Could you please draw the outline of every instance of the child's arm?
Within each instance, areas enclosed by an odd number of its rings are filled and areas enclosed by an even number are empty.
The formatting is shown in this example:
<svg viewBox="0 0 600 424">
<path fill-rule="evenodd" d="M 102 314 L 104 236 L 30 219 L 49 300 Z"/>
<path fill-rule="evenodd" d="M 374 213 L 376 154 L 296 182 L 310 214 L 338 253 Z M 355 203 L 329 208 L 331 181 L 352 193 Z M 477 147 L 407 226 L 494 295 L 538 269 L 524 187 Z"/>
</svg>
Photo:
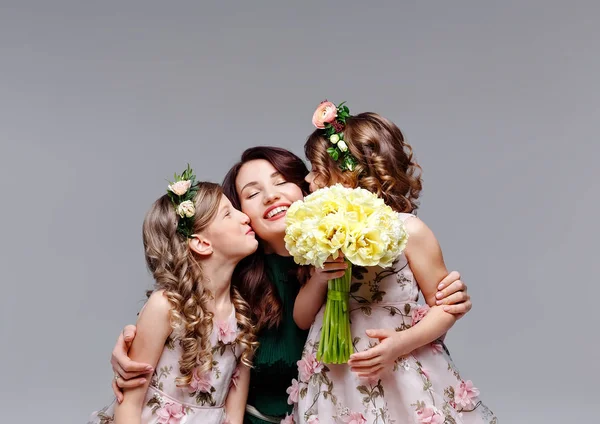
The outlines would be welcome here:
<svg viewBox="0 0 600 424">
<path fill-rule="evenodd" d="M 130 350 L 130 356 L 133 360 L 149 364 L 155 367 L 163 351 L 166 339 L 171 333 L 170 315 L 171 305 L 161 290 L 152 294 L 139 316 L 137 323 L 137 333 Z M 129 389 L 124 389 L 124 400 L 115 406 L 115 424 L 132 424 L 141 423 L 141 413 L 144 399 L 150 383 L 149 378 L 143 385 Z"/>
<path fill-rule="evenodd" d="M 113 371 L 118 378 L 112 378 L 112 385 L 113 391 L 118 402 L 122 402 L 123 398 L 122 389 L 136 387 L 144 384 L 147 377 L 151 376 L 153 369 L 149 364 L 138 363 L 129 359 L 128 354 L 132 343 L 135 337 L 136 329 L 135 325 L 127 325 L 121 332 L 113 349 L 111 360 L 111 364 Z"/>
<path fill-rule="evenodd" d="M 228 420 L 232 424 L 242 424 L 244 419 L 245 410 L 249 388 L 250 376 L 250 368 L 241 363 L 238 365 L 239 369 L 239 375 L 236 384 L 231 387 L 230 388 L 227 396 L 225 408 Z"/>
<path fill-rule="evenodd" d="M 436 306 L 436 296 L 438 283 L 448 274 L 438 242 L 430 229 L 418 218 L 410 218 L 404 223 L 409 236 L 409 240 L 405 252 L 410 267 L 422 293 L 430 309 L 426 316 L 417 324 L 409 329 L 399 332 L 392 329 L 378 330 L 367 330 L 367 336 L 374 338 L 379 338 L 382 342 L 371 349 L 351 355 L 349 366 L 362 377 L 376 377 L 388 366 L 392 365 L 397 358 L 405 355 L 420 347 L 432 342 L 447 332 L 458 318 L 454 315 L 444 311 L 443 306 Z"/>
<path fill-rule="evenodd" d="M 344 257 L 340 256 L 335 260 L 331 258 L 325 263 L 323 268 L 314 268 L 313 273 L 310 278 L 301 288 L 296 298 L 294 306 L 293 317 L 295 322 L 298 327 L 304 330 L 310 328 L 318 312 L 324 303 L 327 292 L 327 284 L 328 280 L 344 276 L 347 265 L 344 261 Z"/>
<path fill-rule="evenodd" d="M 409 349 L 408 353 L 437 339 L 448 331 L 457 320 L 457 316 L 444 310 L 445 305 L 437 305 L 436 293 L 438 284 L 448 273 L 438 241 L 428 226 L 416 217 L 405 220 L 405 225 L 409 235 L 409 242 L 406 248 L 406 256 L 416 281 L 430 310 L 427 314 L 418 324 L 403 332 Z"/>
</svg>

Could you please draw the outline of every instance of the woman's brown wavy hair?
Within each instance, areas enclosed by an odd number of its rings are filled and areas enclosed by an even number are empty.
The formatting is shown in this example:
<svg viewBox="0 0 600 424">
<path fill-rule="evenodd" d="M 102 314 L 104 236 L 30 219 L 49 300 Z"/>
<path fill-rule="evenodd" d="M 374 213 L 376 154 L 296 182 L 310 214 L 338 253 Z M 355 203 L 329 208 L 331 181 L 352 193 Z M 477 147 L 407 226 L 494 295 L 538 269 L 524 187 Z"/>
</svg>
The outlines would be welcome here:
<svg viewBox="0 0 600 424">
<path fill-rule="evenodd" d="M 418 207 L 418 199 L 422 189 L 421 168 L 414 160 L 411 146 L 405 142 L 402 132 L 394 123 L 375 113 L 366 112 L 347 118 L 343 134 L 350 151 L 358 163 L 353 171 L 342 171 L 337 162 L 332 159 L 327 152 L 330 142 L 325 136 L 323 130 L 316 129 L 308 138 L 305 144 L 305 153 L 319 182 L 325 185 L 340 183 L 352 187 L 361 187 L 367 189 L 381 197 L 390 206 L 399 212 L 415 212 Z"/>
<path fill-rule="evenodd" d="M 147 266 L 152 273 L 155 280 L 154 290 L 163 290 L 172 307 L 171 314 L 171 322 L 176 336 L 181 342 L 183 353 L 179 363 L 181 377 L 177 378 L 177 383 L 183 386 L 188 385 L 191 381 L 194 368 L 198 367 L 201 373 L 211 370 L 212 364 L 211 346 L 209 341 L 213 326 L 213 314 L 208 307 L 212 295 L 203 285 L 204 279 L 202 266 L 189 246 L 188 239 L 177 232 L 178 218 L 170 198 L 165 194 L 154 203 L 146 215 L 143 225 L 143 241 Z M 212 222 L 217 212 L 223 193 L 220 185 L 209 182 L 198 182 L 198 191 L 194 200 L 196 211 L 194 216 L 193 233 L 200 233 Z M 251 366 L 251 357 L 257 346 L 256 337 L 249 307 L 236 288 L 232 286 L 231 295 L 240 331 L 237 341 L 243 349 L 241 360 L 246 366 Z"/>
<path fill-rule="evenodd" d="M 275 286 L 268 276 L 265 263 L 265 254 L 263 246 L 261 242 L 256 252 L 240 262 L 236 268 L 233 281 L 239 288 L 242 295 L 249 303 L 258 329 L 275 327 L 280 323 L 282 315 L 281 300 L 278 295 Z M 262 159 L 268 161 L 286 180 L 299 186 L 305 196 L 309 191 L 308 184 L 304 179 L 308 173 L 308 169 L 302 159 L 293 153 L 285 149 L 267 146 L 256 146 L 243 151 L 240 161 L 233 166 L 224 178 L 223 187 L 224 192 L 231 201 L 233 206 L 241 211 L 241 202 L 236 189 L 236 180 L 242 166 L 249 161 Z M 295 269 L 290 269 L 290 275 L 296 274 L 302 282 L 306 278 L 307 268 L 302 267 Z"/>
</svg>

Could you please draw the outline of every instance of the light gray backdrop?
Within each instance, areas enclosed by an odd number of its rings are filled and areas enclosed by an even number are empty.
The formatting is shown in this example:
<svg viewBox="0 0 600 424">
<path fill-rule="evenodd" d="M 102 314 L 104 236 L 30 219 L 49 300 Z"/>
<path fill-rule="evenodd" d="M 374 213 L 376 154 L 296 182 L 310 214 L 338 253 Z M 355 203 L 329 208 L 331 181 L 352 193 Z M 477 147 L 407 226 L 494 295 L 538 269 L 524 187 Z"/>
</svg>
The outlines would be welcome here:
<svg viewBox="0 0 600 424">
<path fill-rule="evenodd" d="M 90 412 L 111 401 L 109 355 L 121 327 L 134 321 L 151 281 L 145 269 L 141 245 L 141 223 L 148 206 L 165 190 L 167 178 L 190 162 L 200 178 L 219 181 L 244 148 L 259 144 L 280 145 L 301 154 L 314 108 L 324 98 L 348 102 L 352 112 L 376 111 L 395 121 L 404 131 L 424 169 L 425 187 L 420 215 L 439 237 L 449 268 L 462 271 L 475 305 L 471 313 L 456 324 L 447 341 L 463 376 L 472 379 L 502 423 L 557 423 L 594 421 L 598 396 L 597 305 L 598 222 L 599 62 L 598 2 L 508 1 L 301 2 L 250 2 L 203 4 L 196 2 L 3 2 L 0 6 L 0 182 L 3 194 L 1 222 L 1 358 L 2 422 L 84 423 Z"/>
</svg>

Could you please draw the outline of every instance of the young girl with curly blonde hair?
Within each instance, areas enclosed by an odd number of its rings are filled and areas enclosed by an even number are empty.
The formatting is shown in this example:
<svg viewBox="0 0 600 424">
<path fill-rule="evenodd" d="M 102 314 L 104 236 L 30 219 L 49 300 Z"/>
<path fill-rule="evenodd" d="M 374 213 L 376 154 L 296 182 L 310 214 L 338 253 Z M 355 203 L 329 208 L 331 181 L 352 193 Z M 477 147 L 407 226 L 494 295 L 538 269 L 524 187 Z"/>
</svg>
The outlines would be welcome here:
<svg viewBox="0 0 600 424">
<path fill-rule="evenodd" d="M 152 423 L 185 424 L 203 424 L 242 423 L 247 395 L 252 356 L 257 344 L 248 304 L 231 285 L 232 274 L 239 261 L 255 251 L 258 244 L 246 215 L 233 207 L 219 185 L 208 182 L 195 182 L 189 167 L 151 207 L 143 222 L 143 239 L 146 262 L 156 281 L 154 290 L 141 312 L 137 324 L 137 334 L 130 351 L 132 359 L 150 364 L 155 370 L 151 378 L 141 386 L 125 390 L 123 400 L 93 414 L 89 424 L 148 424 Z"/>
</svg>

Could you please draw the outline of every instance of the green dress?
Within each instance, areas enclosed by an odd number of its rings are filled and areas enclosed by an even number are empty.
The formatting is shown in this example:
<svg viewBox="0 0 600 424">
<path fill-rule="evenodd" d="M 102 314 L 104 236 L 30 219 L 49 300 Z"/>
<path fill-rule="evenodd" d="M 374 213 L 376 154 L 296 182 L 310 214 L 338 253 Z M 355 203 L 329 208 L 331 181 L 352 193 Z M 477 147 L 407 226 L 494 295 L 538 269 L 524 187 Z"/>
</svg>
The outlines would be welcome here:
<svg viewBox="0 0 600 424">
<path fill-rule="evenodd" d="M 266 256 L 267 271 L 276 288 L 282 302 L 283 316 L 279 327 L 265 330 L 259 333 L 258 338 L 260 345 L 255 355 L 253 362 L 254 367 L 251 371 L 250 387 L 247 404 L 257 409 L 261 414 L 282 419 L 287 413 L 291 413 L 292 405 L 288 405 L 286 389 L 290 386 L 293 378 L 297 378 L 298 374 L 297 362 L 301 359 L 302 353 L 308 332 L 298 328 L 293 319 L 293 313 L 294 303 L 300 287 L 298 281 L 288 273 L 295 266 L 292 258 L 273 254 Z M 265 421 L 257 418 L 246 412 L 244 424 L 269 424 Z"/>
</svg>

